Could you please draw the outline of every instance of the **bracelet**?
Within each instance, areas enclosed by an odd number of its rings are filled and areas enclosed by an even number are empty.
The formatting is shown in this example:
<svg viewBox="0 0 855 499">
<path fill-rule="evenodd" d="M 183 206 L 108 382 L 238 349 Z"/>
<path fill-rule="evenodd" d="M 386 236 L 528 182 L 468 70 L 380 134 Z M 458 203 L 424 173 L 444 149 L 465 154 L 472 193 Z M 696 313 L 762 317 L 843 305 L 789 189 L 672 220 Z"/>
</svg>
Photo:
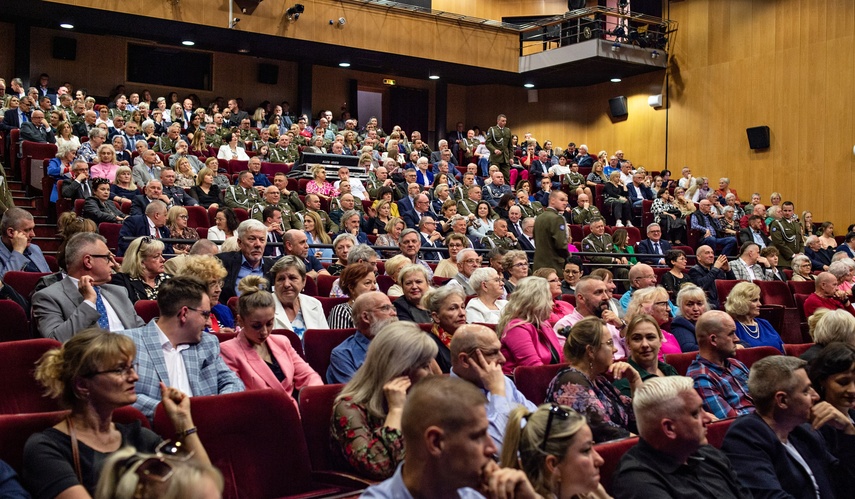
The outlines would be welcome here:
<svg viewBox="0 0 855 499">
<path fill-rule="evenodd" d="M 177 432 L 176 435 L 176 439 L 180 440 L 185 438 L 190 435 L 197 433 L 197 427 L 194 426 L 185 430 Z"/>
</svg>

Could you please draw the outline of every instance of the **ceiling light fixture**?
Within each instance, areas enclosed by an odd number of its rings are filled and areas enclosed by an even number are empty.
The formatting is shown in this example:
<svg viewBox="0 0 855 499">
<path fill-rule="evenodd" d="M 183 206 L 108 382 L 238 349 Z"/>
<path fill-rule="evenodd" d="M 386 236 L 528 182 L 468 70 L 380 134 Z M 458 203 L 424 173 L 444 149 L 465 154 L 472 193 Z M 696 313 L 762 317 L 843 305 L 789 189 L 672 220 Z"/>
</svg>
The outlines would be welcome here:
<svg viewBox="0 0 855 499">
<path fill-rule="evenodd" d="M 611 78 L 610 81 L 614 83 L 618 83 L 622 81 L 621 78 Z"/>
<path fill-rule="evenodd" d="M 350 67 L 352 65 L 348 62 L 341 62 L 337 65 L 339 65 L 339 67 L 346 68 Z"/>
<path fill-rule="evenodd" d="M 186 46 L 194 46 L 195 44 L 195 42 L 191 40 L 187 39 L 188 40 L 183 40 L 181 43 Z"/>
<path fill-rule="evenodd" d="M 530 89 L 535 87 L 536 86 L 532 83 L 525 83 L 523 86 L 526 88 Z"/>
<path fill-rule="evenodd" d="M 440 79 L 440 77 L 439 75 L 431 74 L 430 76 L 429 74 L 429 79 L 432 80 L 436 80 Z"/>
<path fill-rule="evenodd" d="M 61 23 L 60 26 L 61 28 L 66 29 L 74 29 L 74 25 L 70 23 Z"/>
<path fill-rule="evenodd" d="M 238 49 L 238 52 L 242 54 L 246 54 L 250 52 L 250 50 L 246 48 L 242 48 Z"/>
</svg>

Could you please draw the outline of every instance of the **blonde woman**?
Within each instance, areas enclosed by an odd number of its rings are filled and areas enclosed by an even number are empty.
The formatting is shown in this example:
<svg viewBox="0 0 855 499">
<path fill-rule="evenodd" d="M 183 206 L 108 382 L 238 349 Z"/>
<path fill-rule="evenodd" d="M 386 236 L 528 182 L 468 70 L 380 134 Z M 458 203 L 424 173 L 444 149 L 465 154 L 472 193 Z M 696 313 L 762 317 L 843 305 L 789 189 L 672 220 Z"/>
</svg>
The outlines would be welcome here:
<svg viewBox="0 0 855 499">
<path fill-rule="evenodd" d="M 654 286 L 635 291 L 632 295 L 626 311 L 625 320 L 630 321 L 637 315 L 649 315 L 656 321 L 660 328 L 670 320 L 671 303 L 669 299 L 668 291 L 664 287 Z M 667 331 L 661 329 L 662 340 L 659 355 L 659 360 L 664 360 L 664 354 L 682 353 L 682 349 L 677 339 Z"/>
<path fill-rule="evenodd" d="M 751 282 L 739 282 L 728 295 L 725 304 L 725 310 L 733 318 L 736 325 L 736 332 L 741 344 L 746 347 L 769 346 L 774 347 L 784 354 L 784 344 L 779 334 L 767 320 L 759 318 L 761 289 L 757 285 Z"/>
<path fill-rule="evenodd" d="M 332 183 L 326 181 L 326 171 L 324 165 L 317 165 L 312 169 L 313 179 L 306 184 L 306 194 L 317 194 L 320 198 L 328 200 L 338 197 L 339 193 Z"/>
<path fill-rule="evenodd" d="M 146 237 L 139 237 L 130 243 L 125 253 L 120 272 L 114 274 L 110 283 L 124 287 L 132 303 L 141 300 L 157 300 L 159 285 L 171 276 L 165 273 L 163 253 L 164 243 L 157 239 Z"/>
<path fill-rule="evenodd" d="M 204 498 L 218 498 L 222 496 L 224 481 L 221 473 L 212 465 L 200 462 L 196 459 L 183 460 L 181 456 L 175 456 L 137 452 L 134 447 L 124 447 L 109 457 L 102 468 L 95 495 L 95 499 L 176 499 L 189 497 Z"/>
<path fill-rule="evenodd" d="M 385 263 L 385 275 L 389 276 L 395 283 L 387 290 L 387 294 L 391 300 L 398 298 L 404 294 L 402 287 L 398 282 L 399 274 L 402 268 L 413 263 L 404 255 L 398 255 L 388 259 Z"/>
<path fill-rule="evenodd" d="M 102 144 L 97 150 L 98 162 L 90 168 L 90 178 L 105 178 L 114 183 L 116 177 L 116 173 L 120 165 L 115 163 L 115 157 L 116 155 L 114 147 L 110 144 Z"/>
<path fill-rule="evenodd" d="M 451 278 L 455 276 L 459 273 L 457 258 L 458 253 L 468 247 L 470 242 L 466 236 L 456 233 L 450 233 L 445 240 L 445 244 L 448 249 L 448 257 L 440 260 L 434 272 L 434 277 L 440 277 Z"/>
<path fill-rule="evenodd" d="M 548 281 L 544 278 L 531 276 L 521 280 L 515 292 L 510 296 L 507 304 L 503 308 L 495 330 L 499 333 L 502 346 L 501 351 L 507 361 L 501 368 L 506 375 L 512 375 L 516 366 L 533 366 L 563 363 L 564 359 L 561 340 L 554 331 L 548 320 L 552 312 L 553 302 Z"/>
<path fill-rule="evenodd" d="M 316 212 L 306 211 L 303 222 L 303 230 L 307 237 L 307 242 L 309 245 L 316 244 L 332 244 L 331 237 L 323 230 L 323 221 L 320 216 Z M 314 258 L 330 262 L 333 258 L 333 250 L 330 248 L 314 249 Z"/>
<path fill-rule="evenodd" d="M 197 184 L 196 179 L 196 174 L 191 165 L 189 159 L 185 157 L 181 157 L 176 163 L 176 176 L 175 185 L 185 189 L 190 189 Z"/>
<path fill-rule="evenodd" d="M 399 217 L 392 217 L 386 225 L 385 229 L 386 233 L 378 236 L 375 242 L 375 246 L 380 246 L 393 247 L 397 248 L 401 232 L 406 228 L 404 221 Z M 400 251 L 396 249 L 381 251 L 386 258 L 390 258 L 400 253 Z"/>
<path fill-rule="evenodd" d="M 168 210 L 167 217 L 167 224 L 171 238 L 192 240 L 195 241 L 199 239 L 199 235 L 196 229 L 188 226 L 188 222 L 189 218 L 187 209 L 182 206 L 174 206 Z M 172 245 L 174 253 L 179 254 L 188 254 L 192 243 L 177 243 Z"/>
</svg>

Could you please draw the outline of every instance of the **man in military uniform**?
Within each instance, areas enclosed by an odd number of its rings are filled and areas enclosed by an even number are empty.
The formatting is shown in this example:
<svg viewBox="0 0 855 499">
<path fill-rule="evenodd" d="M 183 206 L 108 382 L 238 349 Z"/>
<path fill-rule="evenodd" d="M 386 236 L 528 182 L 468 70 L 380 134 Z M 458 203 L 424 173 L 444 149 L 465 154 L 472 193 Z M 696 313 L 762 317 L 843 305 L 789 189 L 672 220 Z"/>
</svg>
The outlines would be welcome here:
<svg viewBox="0 0 855 499">
<path fill-rule="evenodd" d="M 259 138 L 253 141 L 252 146 L 252 151 L 258 151 L 264 145 L 270 146 L 270 132 L 268 128 L 262 128 L 258 133 Z"/>
<path fill-rule="evenodd" d="M 157 152 L 172 154 L 178 151 L 176 147 L 179 140 L 186 140 L 186 137 L 181 136 L 181 125 L 176 123 L 170 125 L 166 134 L 157 138 L 152 149 Z"/>
<path fill-rule="evenodd" d="M 582 240 L 582 252 L 615 253 L 611 235 L 605 232 L 605 220 L 600 217 L 595 217 L 590 220 L 589 225 L 592 232 Z M 616 253 L 614 257 L 605 255 L 601 256 L 588 256 L 588 260 L 594 263 L 605 264 L 617 264 L 628 265 L 628 260 Z M 616 279 L 622 280 L 628 278 L 628 271 L 626 267 L 611 267 L 610 269 Z"/>
<path fill-rule="evenodd" d="M 468 198 L 468 192 L 471 187 L 475 185 L 475 174 L 467 172 L 463 175 L 462 179 L 462 183 L 455 185 L 453 189 L 453 198 L 459 201 L 464 200 Z"/>
<path fill-rule="evenodd" d="M 460 144 L 460 148 L 463 153 L 466 163 L 470 163 L 474 155 L 475 151 L 480 144 L 480 140 L 476 138 L 474 130 L 468 130 L 467 135 Z"/>
<path fill-rule="evenodd" d="M 227 134 L 232 132 L 232 127 L 230 127 L 228 123 L 228 118 L 224 114 L 220 113 L 216 113 L 214 116 L 214 123 L 216 127 L 216 132 L 221 138 Z"/>
<path fill-rule="evenodd" d="M 125 122 L 130 121 L 132 116 L 132 112 L 127 108 L 128 102 L 127 98 L 123 95 L 119 95 L 116 100 L 116 108 L 111 109 L 110 116 L 111 119 L 114 119 L 118 116 L 122 116 L 125 120 Z"/>
<path fill-rule="evenodd" d="M 592 204 L 588 198 L 587 194 L 580 194 L 577 198 L 577 207 L 573 208 L 571 215 L 572 219 L 572 223 L 580 225 L 588 225 L 593 218 L 604 218 L 597 207 Z"/>
<path fill-rule="evenodd" d="M 387 168 L 383 166 L 379 166 L 373 172 L 369 173 L 368 186 L 368 192 L 370 199 L 374 200 L 379 199 L 379 189 L 383 187 L 388 187 L 394 191 L 395 187 L 393 180 L 389 177 Z"/>
<path fill-rule="evenodd" d="M 69 94 L 64 94 L 59 97 L 59 105 L 57 106 L 57 110 L 64 111 L 69 122 L 72 126 L 75 122 L 73 119 L 75 114 L 73 109 L 72 102 L 72 98 Z"/>
<path fill-rule="evenodd" d="M 281 194 L 279 190 L 276 186 L 271 185 L 265 189 L 263 202 L 254 204 L 250 210 L 250 216 L 255 219 L 264 222 L 263 213 L 264 209 L 269 206 L 275 206 L 281 211 L 281 227 L 283 232 L 292 229 L 302 229 L 302 224 L 299 218 L 288 202 L 281 199 Z"/>
<path fill-rule="evenodd" d="M 270 148 L 270 162 L 277 163 L 294 163 L 299 157 L 299 152 L 296 146 L 291 145 L 291 136 L 287 134 L 283 134 L 279 136 L 276 145 Z"/>
<path fill-rule="evenodd" d="M 501 198 L 506 194 L 510 194 L 513 192 L 510 186 L 505 183 L 505 178 L 500 172 L 495 172 L 491 175 L 492 183 L 484 187 L 484 192 L 482 194 L 487 202 L 495 209 L 498 205 Z"/>
<path fill-rule="evenodd" d="M 305 220 L 305 214 L 310 211 L 316 213 L 323 221 L 324 226 L 323 229 L 326 232 L 331 232 L 333 225 L 328 213 L 321 210 L 320 198 L 315 194 L 307 194 L 305 197 L 305 210 L 300 211 L 299 213 L 301 220 Z"/>
<path fill-rule="evenodd" d="M 516 237 L 511 233 L 508 230 L 507 222 L 503 219 L 499 219 L 494 222 L 493 232 L 482 238 L 481 243 L 484 248 L 503 248 L 507 250 L 515 250 L 520 248 Z"/>
<path fill-rule="evenodd" d="M 509 175 L 512 151 L 511 150 L 511 130 L 506 126 L 507 120 L 506 115 L 500 114 L 497 118 L 497 125 L 491 127 L 487 130 L 485 145 L 490 152 L 490 164 L 498 166 L 502 174 L 505 178 L 506 183 L 510 182 Z"/>
<path fill-rule="evenodd" d="M 207 123 L 205 126 L 205 141 L 206 145 L 210 147 L 219 148 L 223 144 L 221 135 L 217 131 L 217 126 L 213 123 Z"/>
<path fill-rule="evenodd" d="M 568 202 L 568 195 L 561 191 L 553 191 L 548 200 L 548 206 L 541 215 L 536 218 L 534 227 L 535 243 L 535 251 L 533 263 L 533 271 L 543 268 L 553 268 L 559 273 L 563 272 L 564 263 L 569 254 L 567 229 L 563 214 Z"/>
<path fill-rule="evenodd" d="M 467 193 L 468 197 L 465 199 L 459 201 L 457 207 L 457 213 L 469 218 L 471 220 L 477 218 L 477 205 L 481 200 L 482 192 L 480 186 L 474 185 L 469 188 Z"/>
<path fill-rule="evenodd" d="M 224 198 L 226 206 L 233 208 L 242 208 L 248 211 L 256 204 L 263 201 L 259 190 L 253 186 L 253 175 L 249 170 L 245 170 L 239 174 L 238 181 L 238 185 L 229 186 L 226 190 Z"/>
<path fill-rule="evenodd" d="M 536 217 L 545 210 L 540 202 L 531 202 L 526 191 L 520 190 L 516 192 L 517 205 L 521 209 L 523 218 Z M 563 210 L 561 214 L 563 215 Z"/>
<path fill-rule="evenodd" d="M 251 126 L 251 119 L 246 118 L 240 121 L 240 125 L 238 130 L 239 132 L 241 141 L 245 143 L 250 143 L 259 139 L 258 131 L 257 133 Z"/>
<path fill-rule="evenodd" d="M 798 222 L 793 220 L 794 206 L 792 202 L 788 201 L 782 204 L 782 219 L 771 221 L 770 228 L 770 236 L 773 246 L 778 249 L 780 254 L 779 261 L 782 266 L 791 267 L 791 263 L 792 259 L 795 254 L 804 252 L 804 243 L 801 228 Z"/>
</svg>

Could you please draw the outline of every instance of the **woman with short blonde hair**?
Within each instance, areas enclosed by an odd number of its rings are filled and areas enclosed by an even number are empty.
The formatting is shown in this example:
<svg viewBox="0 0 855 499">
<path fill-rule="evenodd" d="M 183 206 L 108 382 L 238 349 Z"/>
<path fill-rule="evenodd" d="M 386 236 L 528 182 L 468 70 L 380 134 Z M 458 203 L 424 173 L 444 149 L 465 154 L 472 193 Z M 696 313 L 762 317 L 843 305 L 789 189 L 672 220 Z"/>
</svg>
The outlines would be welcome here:
<svg viewBox="0 0 855 499">
<path fill-rule="evenodd" d="M 756 284 L 749 282 L 739 282 L 728 295 L 725 304 L 725 311 L 733 318 L 736 325 L 736 333 L 741 343 L 746 347 L 771 346 L 784 353 L 784 344 L 779 334 L 768 321 L 759 317 L 761 304 L 760 302 L 761 290 Z"/>
</svg>

